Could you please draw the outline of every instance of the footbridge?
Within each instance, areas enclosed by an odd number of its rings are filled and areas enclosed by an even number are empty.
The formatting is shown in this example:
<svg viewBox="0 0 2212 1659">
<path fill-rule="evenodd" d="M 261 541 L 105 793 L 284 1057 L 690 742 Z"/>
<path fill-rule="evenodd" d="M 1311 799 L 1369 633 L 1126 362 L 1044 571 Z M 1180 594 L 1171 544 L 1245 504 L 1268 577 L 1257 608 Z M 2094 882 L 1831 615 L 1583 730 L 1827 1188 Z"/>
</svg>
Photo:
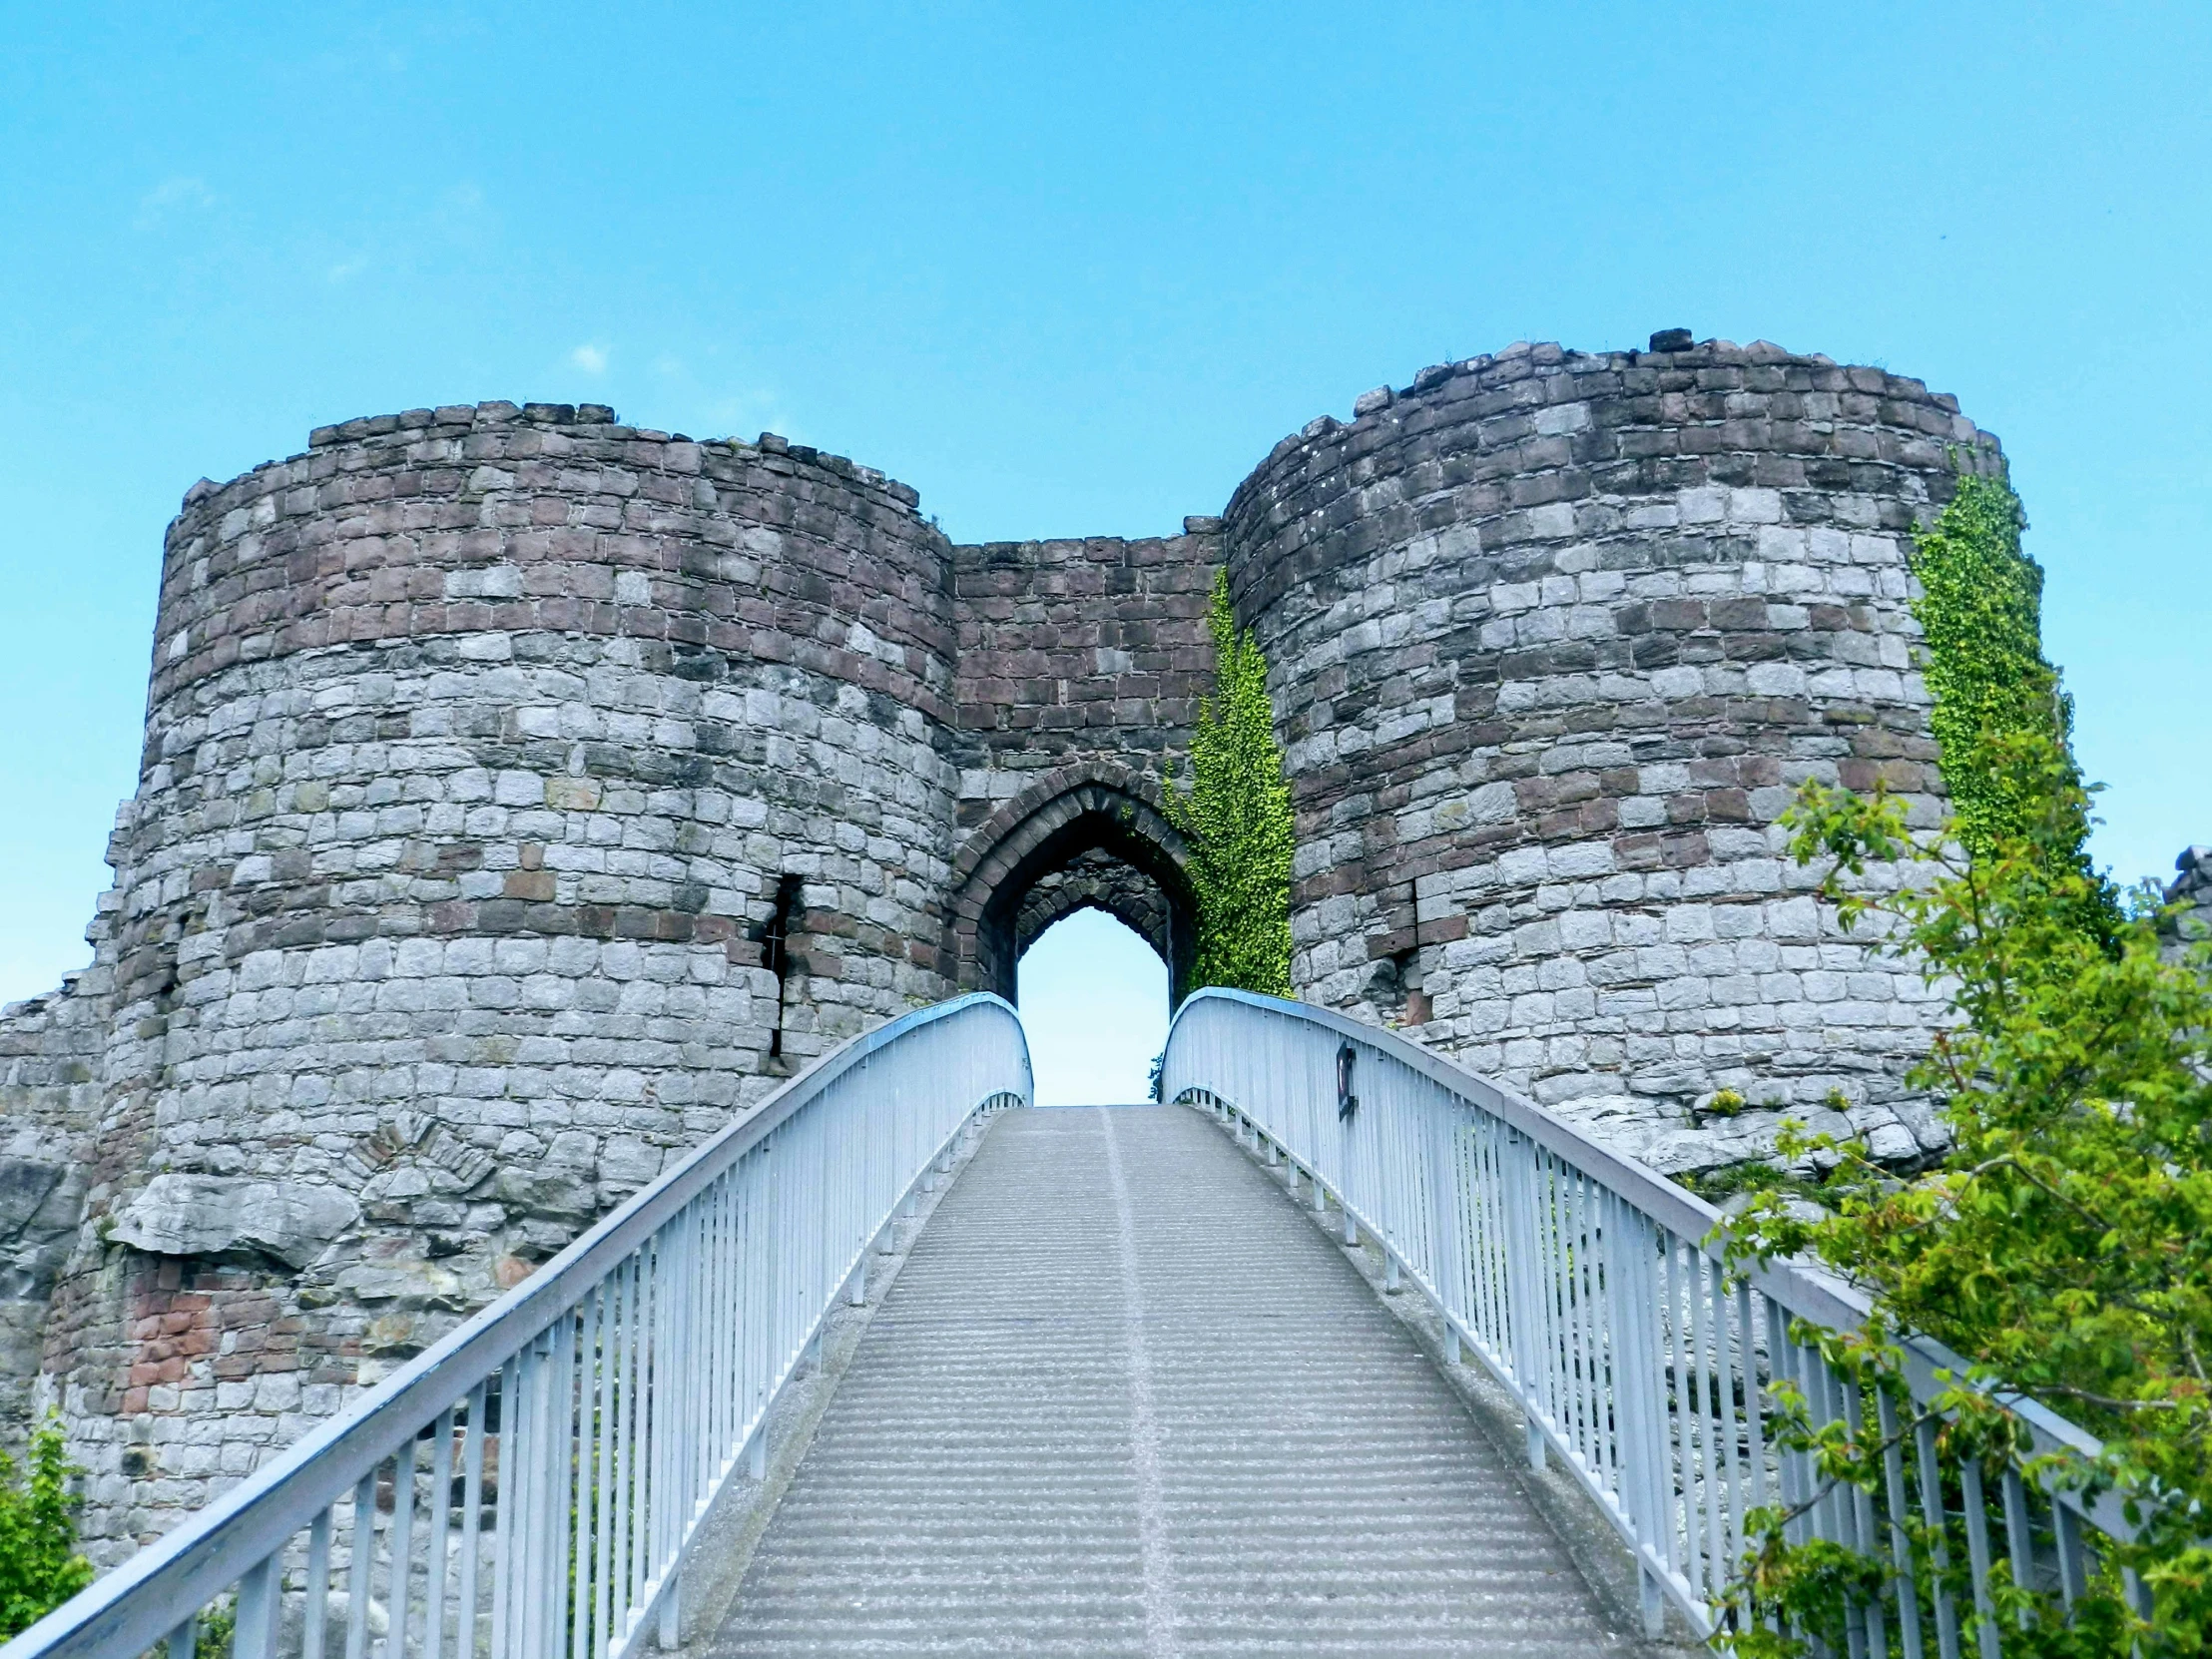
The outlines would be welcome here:
<svg viewBox="0 0 2212 1659">
<path fill-rule="evenodd" d="M 1832 1370 L 1792 1322 L 1849 1327 L 1862 1313 L 1838 1288 L 1788 1266 L 1730 1279 L 1712 1253 L 1713 1209 L 1527 1104 L 1386 1031 L 1294 1003 L 1211 990 L 1186 1001 L 1170 1033 L 1161 1106 L 1031 1110 L 1029 1059 L 1013 1009 L 983 993 L 910 1014 L 839 1050 L 728 1128 L 504 1298 L 5 1649 L 0 1659 L 186 1659 L 228 1638 L 236 1659 L 614 1659 L 662 1647 L 702 1653 L 1627 1653 L 1712 1635 L 1754 1509 L 1793 1506 L 1792 1528 L 1895 1559 L 1890 1580 L 1850 1611 L 1854 1654 L 2002 1652 L 1986 1591 L 1995 1560 L 2073 1591 L 2104 1515 L 2005 1471 L 1947 1462 L 1933 1428 L 1894 1437 L 1885 1492 L 1829 1491 L 1769 1418 L 1778 1385 L 1802 1388 L 1818 1420 L 1891 1423 L 1892 1406 Z M 2025 1406 L 2045 1442 L 2075 1432 Z M 1916 1520 L 1951 1545 L 1907 1547 Z"/>
</svg>

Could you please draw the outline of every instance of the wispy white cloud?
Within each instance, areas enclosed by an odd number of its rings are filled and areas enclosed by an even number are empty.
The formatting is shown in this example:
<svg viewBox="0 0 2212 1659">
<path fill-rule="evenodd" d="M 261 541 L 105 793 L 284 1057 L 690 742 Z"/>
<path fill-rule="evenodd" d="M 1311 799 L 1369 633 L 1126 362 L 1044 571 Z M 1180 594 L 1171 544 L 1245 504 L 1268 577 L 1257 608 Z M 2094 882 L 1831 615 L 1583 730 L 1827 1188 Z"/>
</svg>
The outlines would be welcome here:
<svg viewBox="0 0 2212 1659">
<path fill-rule="evenodd" d="M 330 265 L 325 272 L 326 279 L 333 284 L 345 282 L 364 269 L 367 261 L 365 256 L 358 256 Z"/>
<path fill-rule="evenodd" d="M 575 347 L 568 356 L 573 366 L 589 374 L 600 374 L 608 367 L 609 355 L 605 348 L 587 343 Z"/>
<path fill-rule="evenodd" d="M 709 418 L 702 423 L 739 437 L 747 437 L 755 431 L 776 431 L 788 436 L 793 436 L 793 415 L 776 391 L 763 389 L 707 396 L 703 404 Z"/>
<path fill-rule="evenodd" d="M 140 229 L 149 228 L 173 216 L 202 211 L 215 205 L 217 198 L 199 176 L 174 176 L 160 183 L 142 197 L 134 223 Z"/>
</svg>

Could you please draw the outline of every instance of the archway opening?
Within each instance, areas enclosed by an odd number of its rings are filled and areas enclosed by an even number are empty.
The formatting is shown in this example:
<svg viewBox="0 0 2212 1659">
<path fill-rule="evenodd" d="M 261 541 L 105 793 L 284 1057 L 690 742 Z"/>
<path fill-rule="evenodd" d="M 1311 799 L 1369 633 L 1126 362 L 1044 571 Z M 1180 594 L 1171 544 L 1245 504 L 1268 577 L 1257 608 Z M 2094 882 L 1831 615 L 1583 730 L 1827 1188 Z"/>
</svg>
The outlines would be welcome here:
<svg viewBox="0 0 2212 1659">
<path fill-rule="evenodd" d="M 981 828 L 955 864 L 959 874 L 946 941 L 959 984 L 987 989 L 1020 1003 L 1017 964 L 1031 945 L 1062 919 L 1086 908 L 1103 911 L 1144 940 L 1165 964 L 1171 1001 L 1187 981 L 1195 957 L 1197 904 L 1183 865 L 1183 839 L 1136 781 L 1084 778 L 1057 790 L 1040 788 Z"/>
<path fill-rule="evenodd" d="M 1126 1103 L 1148 1098 L 1150 1063 L 1163 1047 L 1169 1013 L 1168 966 L 1157 950 L 1120 918 L 1095 904 L 1084 904 L 1060 916 L 1040 929 L 1021 952 L 1016 970 L 1019 1005 L 1030 1047 L 1037 1105 L 1046 1106 Z"/>
</svg>

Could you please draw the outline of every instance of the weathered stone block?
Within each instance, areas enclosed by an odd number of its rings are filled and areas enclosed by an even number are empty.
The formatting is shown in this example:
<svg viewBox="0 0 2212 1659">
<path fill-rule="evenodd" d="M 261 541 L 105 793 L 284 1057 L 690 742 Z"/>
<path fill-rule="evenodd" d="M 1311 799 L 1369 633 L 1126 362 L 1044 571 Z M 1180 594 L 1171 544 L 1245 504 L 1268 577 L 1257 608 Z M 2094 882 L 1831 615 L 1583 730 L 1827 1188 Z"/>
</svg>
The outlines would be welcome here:
<svg viewBox="0 0 2212 1659">
<path fill-rule="evenodd" d="M 110 1235 L 114 1242 L 157 1256 L 204 1257 L 249 1250 L 268 1255 L 293 1269 L 303 1268 L 355 1223 L 361 1207 L 336 1187 L 178 1174 L 156 1175 L 123 1211 Z"/>
</svg>

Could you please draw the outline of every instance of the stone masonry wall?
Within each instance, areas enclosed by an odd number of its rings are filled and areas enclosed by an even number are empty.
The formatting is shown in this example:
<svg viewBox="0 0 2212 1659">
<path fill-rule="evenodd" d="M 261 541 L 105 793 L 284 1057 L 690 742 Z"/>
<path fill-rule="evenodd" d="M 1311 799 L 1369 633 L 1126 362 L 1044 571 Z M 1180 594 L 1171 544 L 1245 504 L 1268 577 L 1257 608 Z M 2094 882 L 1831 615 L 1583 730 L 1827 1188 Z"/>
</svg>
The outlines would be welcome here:
<svg viewBox="0 0 2212 1659">
<path fill-rule="evenodd" d="M 1773 822 L 1805 778 L 1902 791 L 1932 825 L 1939 789 L 1908 611 L 1907 535 L 1948 497 L 1953 464 L 1995 466 L 1995 445 L 1920 382 L 1755 343 L 1677 349 L 1588 355 L 1529 345 L 1420 373 L 1409 387 L 1363 395 L 1350 425 L 1325 416 L 1285 442 L 1236 494 L 1225 518 L 1234 591 L 1269 657 L 1299 818 L 1294 978 L 1304 996 L 1405 1027 L 1479 1071 L 1501 1075 L 1663 1169 L 1711 1165 L 1759 1148 L 1783 1107 L 1830 1124 L 1832 1102 L 1888 1156 L 1911 1156 L 1926 1125 L 1901 1080 L 1939 1011 L 1915 972 L 1839 935 Z M 1726 1120 L 1703 1108 L 1725 1087 L 1752 1105 Z"/>
<path fill-rule="evenodd" d="M 1089 902 L 1118 914 L 1159 916 L 1157 946 L 1173 968 L 1187 961 L 1192 944 L 1189 897 L 1160 848 L 1174 839 L 1156 814 L 1162 771 L 1182 754 L 1213 667 L 1206 617 L 1212 578 L 1221 561 L 1218 520 L 1193 517 L 1180 538 L 1094 538 L 962 546 L 954 550 L 958 714 L 952 740 L 958 775 L 958 831 L 947 946 L 963 986 L 1010 988 L 1011 962 L 1029 940 L 1013 912 L 1034 878 L 1055 882 L 1065 903 L 1030 905 L 1037 927 Z M 1055 877 L 1071 857 L 1111 860 L 1120 870 L 1069 884 Z"/>
<path fill-rule="evenodd" d="M 1185 748 L 1199 698 L 1211 687 L 1212 651 L 1206 623 L 1210 584 L 1221 560 L 1219 520 L 1190 518 L 1181 537 L 1137 539 L 1099 538 L 958 546 L 954 551 L 958 708 L 954 752 L 959 768 L 959 828 L 968 831 L 1045 775 L 1087 762 L 1111 762 L 1140 777 L 1154 777 Z"/>
</svg>

